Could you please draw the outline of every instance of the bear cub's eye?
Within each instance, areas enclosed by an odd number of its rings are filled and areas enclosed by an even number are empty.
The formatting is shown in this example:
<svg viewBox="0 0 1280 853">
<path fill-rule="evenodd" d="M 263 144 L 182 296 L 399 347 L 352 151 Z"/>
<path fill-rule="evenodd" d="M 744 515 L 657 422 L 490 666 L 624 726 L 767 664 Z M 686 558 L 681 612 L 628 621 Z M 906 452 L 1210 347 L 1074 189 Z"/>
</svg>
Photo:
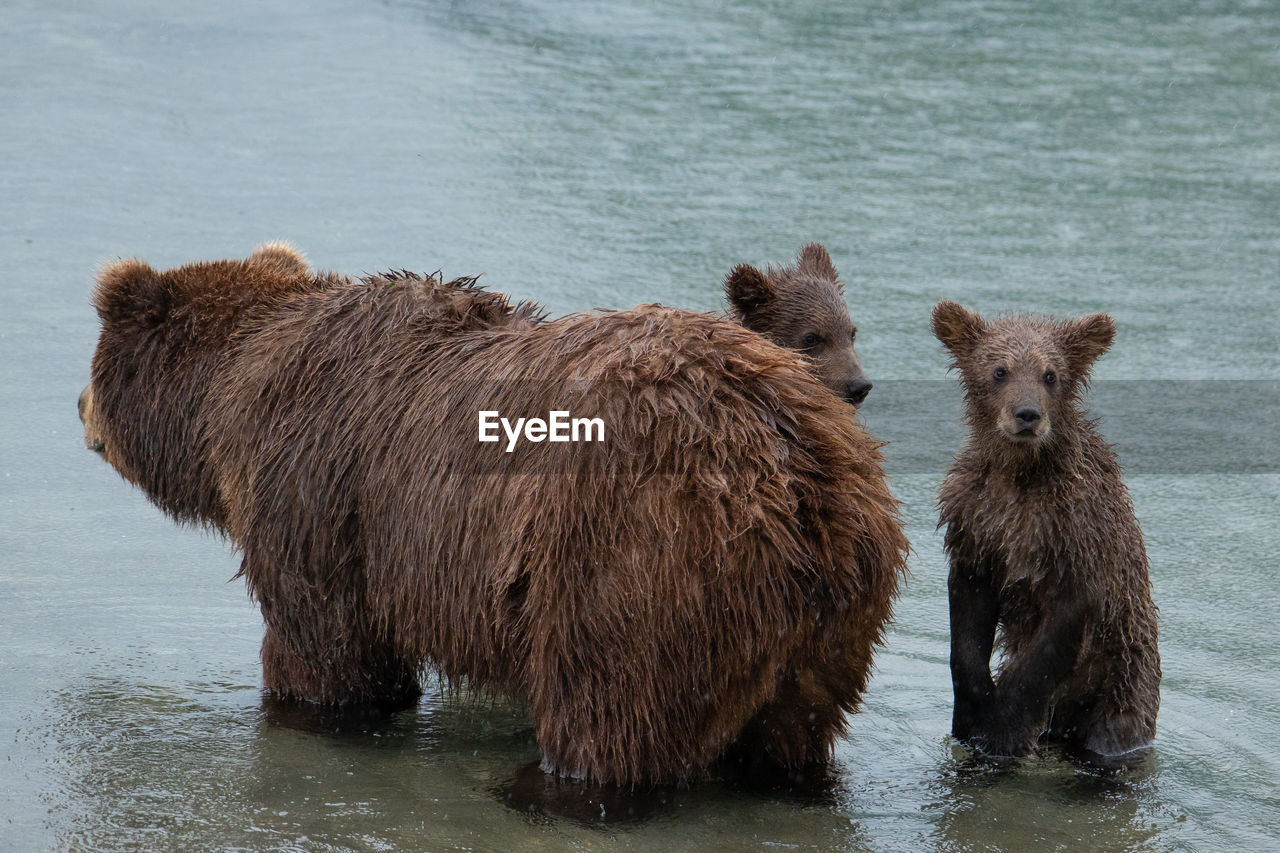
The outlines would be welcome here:
<svg viewBox="0 0 1280 853">
<path fill-rule="evenodd" d="M 857 327 L 853 327 L 850 334 L 850 341 L 856 340 L 856 338 L 858 331 Z"/>
<path fill-rule="evenodd" d="M 997 367 L 993 372 L 993 378 L 997 381 L 1004 381 L 1009 376 L 1007 369 L 1003 367 Z"/>
<path fill-rule="evenodd" d="M 1056 373 L 1052 370 L 1050 370 L 1045 373 L 1043 378 L 1046 385 L 1052 385 L 1057 381 Z"/>
<path fill-rule="evenodd" d="M 801 349 L 811 349 L 819 344 L 820 338 L 817 333 L 809 332 L 802 338 L 801 345 Z"/>
</svg>

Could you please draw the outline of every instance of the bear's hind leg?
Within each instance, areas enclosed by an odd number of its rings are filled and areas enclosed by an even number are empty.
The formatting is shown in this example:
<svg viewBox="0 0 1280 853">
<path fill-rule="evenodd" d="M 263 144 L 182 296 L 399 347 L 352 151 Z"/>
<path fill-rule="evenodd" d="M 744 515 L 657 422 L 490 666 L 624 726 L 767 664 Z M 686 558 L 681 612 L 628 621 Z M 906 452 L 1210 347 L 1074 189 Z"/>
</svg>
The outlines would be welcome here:
<svg viewBox="0 0 1280 853">
<path fill-rule="evenodd" d="M 1063 743 L 1070 754 L 1086 764 L 1105 770 L 1117 770 L 1140 765 L 1149 753 L 1154 734 L 1154 722 L 1133 709 L 1119 710 L 1102 700 L 1084 700 L 1060 704 L 1055 707 L 1048 735 Z"/>
<path fill-rule="evenodd" d="M 826 690 L 821 688 L 809 673 L 803 672 L 782 684 L 775 698 L 756 713 L 726 752 L 725 760 L 730 767 L 736 767 L 754 777 L 772 774 L 796 782 L 820 775 L 830 759 L 836 739 L 846 732 L 847 721 L 843 711 Z"/>
<path fill-rule="evenodd" d="M 1109 769 L 1121 769 L 1142 764 L 1151 751 L 1155 728 L 1137 713 L 1122 713 L 1094 721 L 1092 725 L 1079 731 L 1069 744 L 1071 751 L 1090 764 Z"/>
</svg>

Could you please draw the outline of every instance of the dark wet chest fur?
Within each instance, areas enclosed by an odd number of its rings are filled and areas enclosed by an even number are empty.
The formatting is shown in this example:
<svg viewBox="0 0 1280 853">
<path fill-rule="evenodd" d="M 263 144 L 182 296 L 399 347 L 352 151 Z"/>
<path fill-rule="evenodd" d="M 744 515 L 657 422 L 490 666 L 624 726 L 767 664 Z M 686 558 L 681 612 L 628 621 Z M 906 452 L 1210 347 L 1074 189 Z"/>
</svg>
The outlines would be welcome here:
<svg viewBox="0 0 1280 853">
<path fill-rule="evenodd" d="M 1038 586 L 1047 582 L 1054 585 L 1062 572 L 1057 545 L 1061 542 L 1061 519 L 1070 514 L 1070 505 L 1080 496 L 1061 478 L 1034 474 L 1012 476 L 979 463 L 966 465 L 962 459 L 944 485 L 942 497 L 944 523 L 963 532 L 962 545 L 992 577 L 997 588 L 1006 588 L 1020 580 Z"/>
<path fill-rule="evenodd" d="M 1099 438 L 1085 430 L 1082 441 L 1066 453 L 1046 458 L 1046 464 L 1008 470 L 969 448 L 956 460 L 941 491 L 942 526 L 947 527 L 947 548 L 953 558 L 990 577 L 1000 599 L 1001 625 L 1006 636 L 1030 629 L 1067 599 L 1087 602 L 1092 621 L 1101 618 L 1109 600 L 1125 599 L 1131 588 L 1146 587 L 1141 537 L 1113 454 Z"/>
</svg>

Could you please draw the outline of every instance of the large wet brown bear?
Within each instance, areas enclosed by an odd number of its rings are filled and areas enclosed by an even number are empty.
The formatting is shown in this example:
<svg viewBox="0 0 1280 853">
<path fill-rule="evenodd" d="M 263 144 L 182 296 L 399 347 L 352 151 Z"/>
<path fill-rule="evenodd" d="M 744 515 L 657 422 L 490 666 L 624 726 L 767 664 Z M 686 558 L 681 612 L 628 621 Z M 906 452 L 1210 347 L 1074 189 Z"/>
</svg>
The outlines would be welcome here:
<svg viewBox="0 0 1280 853">
<path fill-rule="evenodd" d="M 964 388 L 970 437 L 950 469 L 941 490 L 941 521 L 950 562 L 951 665 L 954 693 L 953 734 L 995 755 L 1029 754 L 1045 732 L 1085 758 L 1107 763 L 1139 754 L 1154 738 L 1161 672 L 1157 641 L 1157 608 L 1153 605 L 1144 544 L 1116 455 L 1081 409 L 1092 363 L 1110 347 L 1116 330 L 1110 316 L 1099 314 L 1065 322 L 1030 316 L 1003 317 L 989 322 L 953 302 L 942 302 L 933 310 L 932 329 L 952 355 Z M 1004 653 L 995 678 L 991 668 L 993 645 Z"/>
<path fill-rule="evenodd" d="M 794 265 L 781 267 L 769 266 L 764 273 L 749 264 L 740 264 L 725 278 L 724 289 L 730 305 L 730 315 L 746 327 L 763 334 L 778 345 L 801 352 L 813 361 L 818 377 L 832 391 L 857 407 L 864 401 L 873 386 L 866 378 L 854 346 L 857 330 L 850 318 L 843 296 L 843 287 L 827 250 L 820 243 L 811 243 L 802 248 Z"/>
<path fill-rule="evenodd" d="M 907 546 L 874 442 L 798 356 L 723 318 L 652 306 L 551 319 L 470 284 L 397 275 L 357 281 L 283 274 L 273 281 L 226 275 L 220 263 L 160 272 L 128 260 L 105 270 L 94 298 L 104 327 L 94 362 L 90 409 L 108 458 L 170 514 L 223 528 L 243 554 L 241 571 L 264 612 L 264 685 L 275 694 L 330 705 L 404 701 L 417 695 L 421 669 L 528 701 L 547 770 L 602 782 L 682 781 L 694 777 L 731 747 L 790 770 L 822 763 L 859 703 L 903 571 Z M 562 411 L 603 422 L 603 441 L 553 442 L 545 426 L 514 445 L 479 442 L 478 415 L 487 410 L 514 421 Z"/>
</svg>

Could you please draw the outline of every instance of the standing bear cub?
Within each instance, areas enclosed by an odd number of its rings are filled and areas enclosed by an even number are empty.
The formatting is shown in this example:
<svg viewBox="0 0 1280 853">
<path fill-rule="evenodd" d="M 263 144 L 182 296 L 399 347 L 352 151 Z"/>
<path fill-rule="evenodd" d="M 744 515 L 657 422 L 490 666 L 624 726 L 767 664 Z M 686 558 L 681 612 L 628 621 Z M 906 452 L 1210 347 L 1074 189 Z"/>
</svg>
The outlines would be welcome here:
<svg viewBox="0 0 1280 853">
<path fill-rule="evenodd" d="M 1003 317 L 989 322 L 951 301 L 935 306 L 931 326 L 960 371 L 971 434 L 942 485 L 940 504 L 950 568 L 951 667 L 954 693 L 953 734 L 995 755 L 1025 755 L 1033 750 L 1042 734 L 1064 741 L 1070 751 L 1088 760 L 1108 764 L 1148 746 L 1154 737 L 1161 673 L 1157 642 L 1157 609 L 1153 604 L 1144 545 L 1117 458 L 1080 408 L 1092 363 L 1111 346 L 1116 328 L 1110 316 L 1098 314 L 1063 323 L 1032 316 Z M 1001 649 L 1004 658 L 994 678 L 991 669 L 993 646 Z"/>
</svg>

